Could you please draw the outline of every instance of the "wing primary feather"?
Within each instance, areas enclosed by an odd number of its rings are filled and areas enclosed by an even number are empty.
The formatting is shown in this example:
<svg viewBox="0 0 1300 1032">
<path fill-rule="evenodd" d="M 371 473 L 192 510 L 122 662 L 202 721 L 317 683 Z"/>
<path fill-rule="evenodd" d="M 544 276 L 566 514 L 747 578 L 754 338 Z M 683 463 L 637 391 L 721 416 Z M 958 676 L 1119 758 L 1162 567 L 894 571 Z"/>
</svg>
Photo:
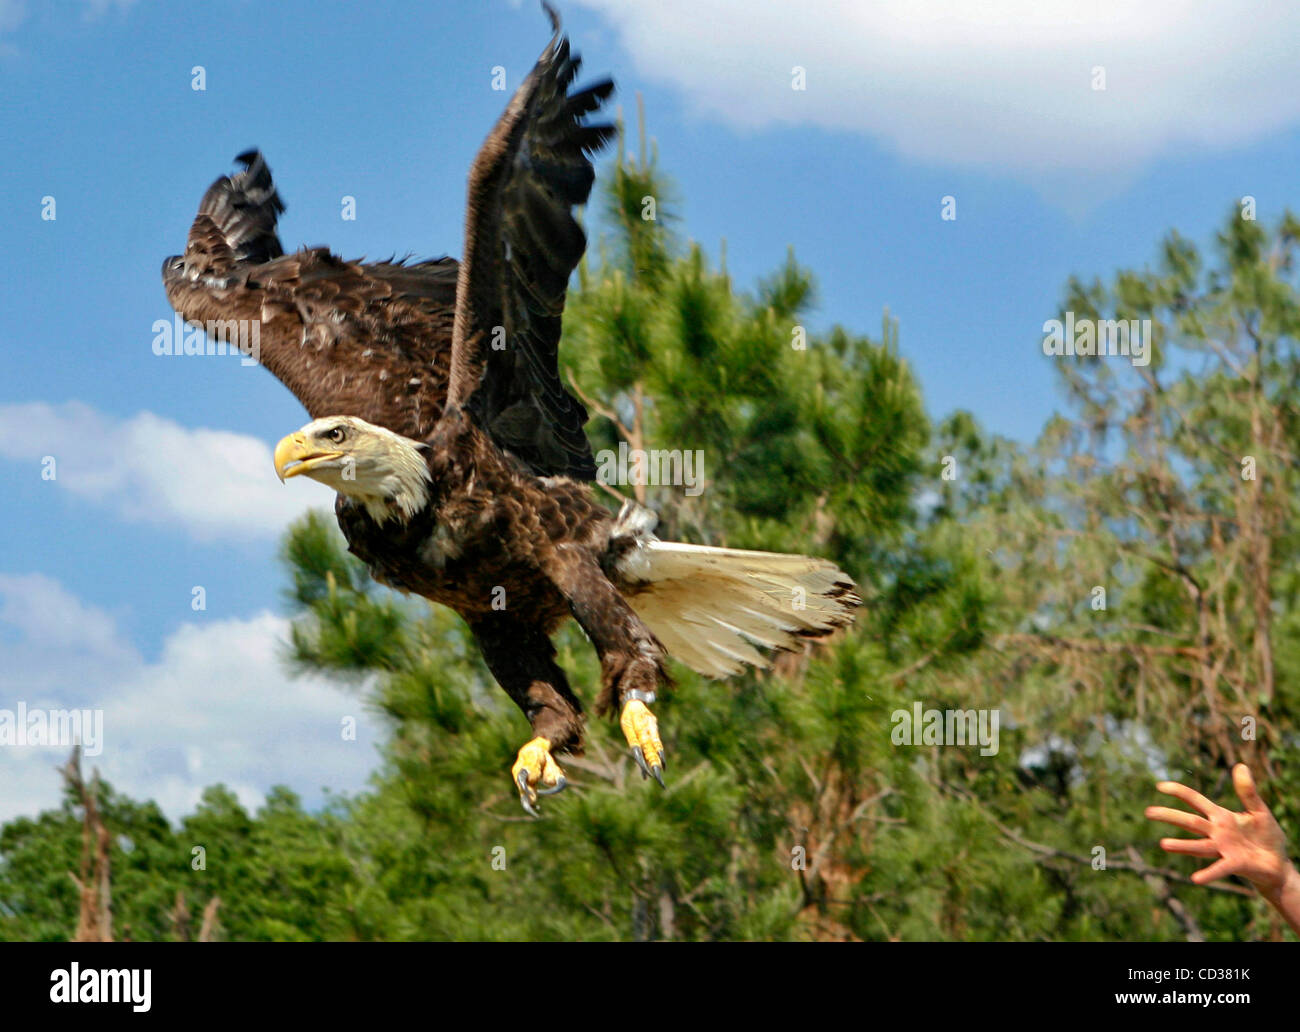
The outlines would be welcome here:
<svg viewBox="0 0 1300 1032">
<path fill-rule="evenodd" d="M 566 390 L 558 368 L 563 312 L 569 281 L 586 248 L 587 237 L 573 210 L 588 201 L 594 181 L 593 156 L 615 136 L 614 124 L 585 122 L 615 90 L 608 77 L 570 92 L 582 65 L 561 31 L 554 10 L 546 5 L 555 33 L 480 151 L 471 171 L 464 265 L 458 297 L 448 404 L 464 406 L 497 443 L 536 473 L 594 479 L 596 466 L 584 429 L 588 410 Z M 506 347 L 491 347 L 498 326 L 505 329 Z"/>
</svg>

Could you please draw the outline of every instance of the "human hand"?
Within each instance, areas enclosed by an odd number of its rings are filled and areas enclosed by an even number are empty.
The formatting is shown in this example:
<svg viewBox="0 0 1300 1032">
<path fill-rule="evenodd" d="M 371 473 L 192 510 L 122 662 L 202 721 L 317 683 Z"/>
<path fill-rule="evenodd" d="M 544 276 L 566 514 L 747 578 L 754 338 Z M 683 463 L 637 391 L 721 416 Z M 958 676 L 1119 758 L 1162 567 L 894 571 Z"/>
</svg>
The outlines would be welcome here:
<svg viewBox="0 0 1300 1032">
<path fill-rule="evenodd" d="M 1147 807 L 1145 816 L 1203 836 L 1196 839 L 1162 838 L 1159 845 L 1168 852 L 1215 859 L 1212 863 L 1192 874 L 1191 880 L 1200 885 L 1234 874 L 1251 882 L 1266 899 L 1276 902 L 1295 873 L 1286 854 L 1286 843 L 1282 830 L 1259 795 L 1249 768 L 1244 764 L 1236 764 L 1232 773 L 1234 788 L 1246 811 L 1235 812 L 1217 805 L 1198 792 L 1178 782 L 1167 781 L 1156 784 L 1157 791 L 1175 797 L 1198 810 L 1203 816 L 1162 806 Z"/>
</svg>

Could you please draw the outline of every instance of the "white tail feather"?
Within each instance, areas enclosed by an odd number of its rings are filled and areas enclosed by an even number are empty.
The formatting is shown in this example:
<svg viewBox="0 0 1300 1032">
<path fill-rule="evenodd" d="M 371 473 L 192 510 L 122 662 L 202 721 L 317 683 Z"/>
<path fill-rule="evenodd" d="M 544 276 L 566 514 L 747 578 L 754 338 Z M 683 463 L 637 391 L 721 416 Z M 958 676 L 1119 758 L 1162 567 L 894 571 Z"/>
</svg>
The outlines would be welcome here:
<svg viewBox="0 0 1300 1032">
<path fill-rule="evenodd" d="M 850 578 L 829 561 L 812 557 L 663 542 L 646 535 L 618 562 L 629 603 L 672 656 L 706 676 L 723 677 L 737 673 L 746 664 L 766 668 L 768 659 L 756 646 L 788 650 L 797 648 L 802 639 L 822 637 L 851 622 L 860 599 Z"/>
</svg>

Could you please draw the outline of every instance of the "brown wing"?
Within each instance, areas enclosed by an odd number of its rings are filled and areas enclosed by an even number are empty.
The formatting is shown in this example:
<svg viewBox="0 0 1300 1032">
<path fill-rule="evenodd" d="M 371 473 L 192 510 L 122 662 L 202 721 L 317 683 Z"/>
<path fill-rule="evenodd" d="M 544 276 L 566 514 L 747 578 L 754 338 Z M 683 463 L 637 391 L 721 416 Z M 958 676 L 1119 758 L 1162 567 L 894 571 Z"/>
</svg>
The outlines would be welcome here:
<svg viewBox="0 0 1300 1032">
<path fill-rule="evenodd" d="M 558 17 L 547 7 L 556 33 L 482 147 L 470 172 L 465 250 L 457 293 L 448 404 L 464 406 L 499 445 L 525 461 L 535 472 L 594 479 L 596 466 L 584 430 L 587 410 L 563 387 L 556 364 L 567 283 L 584 251 L 587 240 L 571 209 L 587 201 L 594 177 L 590 156 L 615 134 L 612 124 L 584 125 L 583 117 L 598 109 L 614 88 L 608 79 L 571 95 L 567 92 L 581 64 L 559 32 Z"/>
<path fill-rule="evenodd" d="M 448 258 L 409 264 L 399 262 L 363 263 L 343 260 L 321 247 L 285 255 L 276 234 L 276 219 L 284 209 L 262 155 L 251 151 L 238 158 L 245 170 L 217 180 L 203 197 L 183 255 L 164 261 L 163 278 L 169 301 L 184 318 L 198 324 L 242 319 L 256 324 L 259 360 L 297 396 L 313 418 L 331 415 L 354 415 L 409 437 L 424 439 L 440 417 L 446 400 L 458 265 Z"/>
</svg>

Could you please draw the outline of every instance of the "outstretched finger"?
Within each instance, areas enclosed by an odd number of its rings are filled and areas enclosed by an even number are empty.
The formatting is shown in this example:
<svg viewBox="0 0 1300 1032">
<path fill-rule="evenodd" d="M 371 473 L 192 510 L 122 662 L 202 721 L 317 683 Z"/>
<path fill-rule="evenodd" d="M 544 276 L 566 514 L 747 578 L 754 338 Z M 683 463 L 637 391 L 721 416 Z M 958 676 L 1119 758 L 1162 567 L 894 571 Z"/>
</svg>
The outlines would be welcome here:
<svg viewBox="0 0 1300 1032">
<path fill-rule="evenodd" d="M 1249 813 L 1260 815 L 1265 815 L 1270 813 L 1259 794 L 1249 767 L 1242 762 L 1234 766 L 1232 773 L 1234 787 L 1239 798 Z"/>
<path fill-rule="evenodd" d="M 1217 808 L 1216 804 L 1195 790 L 1178 782 L 1163 781 L 1157 783 L 1155 787 L 1161 793 L 1171 795 L 1194 807 L 1207 816 L 1211 815 Z"/>
<path fill-rule="evenodd" d="M 1168 852 L 1210 858 L 1220 857 L 1220 851 L 1216 845 L 1209 839 L 1188 839 L 1162 838 L 1159 842 L 1160 847 Z"/>
<path fill-rule="evenodd" d="M 1198 885 L 1203 885 L 1234 873 L 1236 869 L 1236 863 L 1225 858 L 1217 861 L 1191 874 L 1191 880 Z"/>
<path fill-rule="evenodd" d="M 1161 806 L 1150 806 L 1144 812 L 1147 818 L 1163 822 L 1203 836 L 1208 836 L 1211 827 L 1209 821 L 1203 817 L 1183 811 Z"/>
</svg>

